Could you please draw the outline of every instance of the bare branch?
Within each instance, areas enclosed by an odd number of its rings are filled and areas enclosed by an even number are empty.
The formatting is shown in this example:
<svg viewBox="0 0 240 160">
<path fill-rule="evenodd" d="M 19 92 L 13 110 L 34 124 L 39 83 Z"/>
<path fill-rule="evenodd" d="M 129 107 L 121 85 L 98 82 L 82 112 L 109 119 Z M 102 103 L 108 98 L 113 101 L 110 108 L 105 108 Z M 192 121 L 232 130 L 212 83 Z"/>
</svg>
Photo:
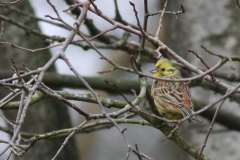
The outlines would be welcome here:
<svg viewBox="0 0 240 160">
<path fill-rule="evenodd" d="M 4 5 L 8 5 L 15 4 L 23 0 L 15 0 L 17 1 L 10 2 L 6 2 L 0 1 L 0 4 Z"/>
<path fill-rule="evenodd" d="M 166 0 L 165 4 L 163 8 L 163 10 L 160 17 L 159 24 L 155 37 L 157 39 L 159 39 L 160 32 L 162 27 L 163 18 L 168 2 L 168 0 Z"/>
<path fill-rule="evenodd" d="M 217 108 L 211 123 L 209 129 L 208 133 L 207 134 L 203 145 L 199 155 L 198 160 L 202 159 L 201 158 L 201 154 L 202 156 L 203 151 L 206 146 L 207 141 L 211 131 L 212 131 L 213 127 L 214 124 L 217 116 L 221 107 L 225 101 L 227 99 L 225 98 Z"/>
<path fill-rule="evenodd" d="M 237 5 L 240 10 L 240 5 L 239 0 L 236 0 Z"/>
<path fill-rule="evenodd" d="M 44 39 L 50 39 L 54 41 L 58 41 L 61 42 L 65 40 L 65 38 L 56 36 L 51 36 L 44 34 L 41 33 L 33 29 L 29 28 L 29 27 L 15 21 L 1 14 L 0 15 L 0 19 L 4 20 L 5 21 L 13 24 L 20 28 L 24 29 L 26 32 L 26 33 L 30 34 L 28 33 L 32 33 L 41 37 Z"/>
<path fill-rule="evenodd" d="M 143 37 L 144 35 L 143 29 L 141 25 L 138 17 L 138 13 L 135 7 L 135 4 L 130 1 L 129 3 L 131 3 L 129 4 L 133 6 L 133 11 L 135 12 L 135 16 L 137 21 L 137 25 L 138 25 L 142 34 Z"/>
<path fill-rule="evenodd" d="M 188 52 L 193 53 L 199 60 L 200 58 L 200 61 L 208 68 L 206 69 L 210 69 L 210 68 L 203 60 L 197 53 L 191 50 L 188 50 Z M 213 73 L 211 73 L 212 79 L 215 80 Z"/>
<path fill-rule="evenodd" d="M 51 159 L 53 160 L 57 159 L 56 158 L 60 153 L 64 147 L 67 143 L 70 138 L 76 133 L 76 131 L 81 129 L 88 121 L 85 121 L 83 122 L 70 133 L 67 137 L 63 143 L 61 147 L 57 152 L 56 155 Z"/>
<path fill-rule="evenodd" d="M 178 15 L 185 13 L 185 10 L 183 6 L 181 4 L 181 9 L 183 10 L 179 11 L 166 11 L 163 13 L 168 14 L 173 14 L 177 16 Z M 147 16 L 154 16 L 163 12 L 163 10 L 158 11 L 153 13 L 148 13 Z"/>
<path fill-rule="evenodd" d="M 121 128 L 119 123 L 125 123 L 149 125 L 161 131 L 166 137 L 164 140 L 170 139 L 190 155 L 197 159 L 207 160 L 209 158 L 202 154 L 212 129 L 215 122 L 217 122 L 235 130 L 239 130 L 239 125 L 232 126 L 217 119 L 217 115 L 222 116 L 220 109 L 226 99 L 233 99 L 240 104 L 239 95 L 235 94 L 240 92 L 239 84 L 235 86 L 230 82 L 239 80 L 239 76 L 232 74 L 223 74 L 220 69 L 224 64 L 229 63 L 231 69 L 235 70 L 233 63 L 240 61 L 240 56 L 227 56 L 212 52 L 202 45 L 204 50 L 215 58 L 219 58 L 219 61 L 211 67 L 208 66 L 202 57 L 193 51 L 189 50 L 192 53 L 205 65 L 207 69 L 201 69 L 188 62 L 166 45 L 159 38 L 163 24 L 163 18 L 166 13 L 177 15 L 185 13 L 185 9 L 181 5 L 182 11 L 167 11 L 168 0 L 166 0 L 162 11 L 154 13 L 149 13 L 148 6 L 148 0 L 144 0 L 144 21 L 142 27 L 140 23 L 140 18 L 134 4 L 130 2 L 137 21 L 137 27 L 127 22 L 121 17 L 117 2 L 117 0 L 114 1 L 116 10 L 115 19 L 111 18 L 100 10 L 94 0 L 86 0 L 85 2 L 75 1 L 65 1 L 72 6 L 63 11 L 70 11 L 78 17 L 73 26 L 64 21 L 57 7 L 50 0 L 46 0 L 56 15 L 47 15 L 45 16 L 61 24 L 42 19 L 10 6 L 7 6 L 8 10 L 27 17 L 31 20 L 41 21 L 65 28 L 70 31 L 69 35 L 65 37 L 58 37 L 46 35 L 32 29 L 16 20 L 0 14 L 0 19 L 8 22 L 12 24 L 16 27 L 24 29 L 28 33 L 32 33 L 47 40 L 63 42 L 42 48 L 32 49 L 5 41 L 1 41 L 0 44 L 6 46 L 30 52 L 37 52 L 60 46 L 57 52 L 42 66 L 32 71 L 25 66 L 26 71 L 20 72 L 12 59 L 13 68 L 16 74 L 5 75 L 0 81 L 0 85 L 8 89 L 11 92 L 0 101 L 0 109 L 18 109 L 16 120 L 12 122 L 5 117 L 0 115 L 13 128 L 5 128 L 0 126 L 0 130 L 13 135 L 9 142 L 0 140 L 0 143 L 5 143 L 7 144 L 0 156 L 10 148 L 9 158 L 13 153 L 20 157 L 39 140 L 43 139 L 67 136 L 58 151 L 53 158 L 54 160 L 60 154 L 70 138 L 75 134 L 80 133 L 88 133 L 106 128 L 115 127 L 121 135 L 126 144 L 126 158 L 128 160 L 132 151 L 141 159 L 153 159 L 148 156 L 140 152 L 137 147 L 133 149 L 126 135 L 128 128 Z M 147 78 L 155 79 L 174 82 L 189 82 L 193 86 L 209 87 L 212 90 L 225 95 L 210 103 L 198 105 L 199 110 L 180 120 L 169 120 L 161 117 L 156 107 L 147 82 Z M 77 127 L 62 129 L 43 134 L 22 132 L 22 128 L 27 112 L 29 106 L 47 97 L 62 102 L 72 108 L 84 118 L 83 122 Z M 134 81 L 131 85 L 130 81 L 120 80 L 113 77 L 109 83 L 116 88 L 117 91 L 101 83 L 108 78 L 102 77 L 97 77 L 95 81 L 90 81 L 90 77 L 83 77 L 72 65 L 65 52 L 67 48 L 70 44 L 81 47 L 85 50 L 92 49 L 104 60 L 111 65 L 111 68 L 99 73 L 106 73 L 118 70 L 131 73 L 138 75 L 139 82 Z M 216 111 L 203 145 L 200 151 L 182 137 L 176 132 L 180 125 L 193 116 L 201 113 L 206 114 L 214 111 L 213 106 L 220 103 Z M 169 55 L 187 69 L 189 73 L 192 72 L 198 74 L 189 78 L 173 79 L 152 76 L 143 72 L 142 63 L 153 61 L 155 54 L 156 51 L 158 60 L 163 55 Z M 80 87 L 88 90 L 92 94 L 79 94 L 63 91 L 55 91 L 47 86 L 57 82 L 45 83 L 45 79 L 48 75 L 47 70 L 49 70 L 59 58 L 63 60 L 74 74 L 74 80 L 66 76 L 73 87 Z M 131 57 L 129 65 L 133 66 L 128 68 L 118 64 L 104 53 L 103 49 L 119 49 L 130 53 Z M 102 113 L 94 114 L 88 113 L 72 103 L 70 100 L 80 101 L 98 104 Z M 148 17 L 157 14 L 161 14 L 156 34 L 152 35 L 147 33 Z M 97 28 L 92 19 L 85 18 L 90 11 L 104 21 L 110 23 L 110 27 L 102 32 Z M 99 89 L 116 94 L 120 94 L 124 99 L 124 101 L 102 97 L 93 89 Z M 141 37 L 140 42 L 129 41 L 130 33 Z M 133 87 L 135 96 L 134 100 L 130 100 L 124 93 L 129 93 Z M 111 31 L 120 30 L 124 32 L 121 38 L 112 35 Z M 80 32 L 84 24 L 87 27 L 89 35 Z M 146 40 L 152 44 L 156 49 L 147 48 L 145 44 Z M 50 78 L 52 81 L 63 78 L 56 74 Z M 4 24 L 2 23 L 0 34 L 1 39 L 4 33 Z M 114 112 L 107 112 L 105 107 L 109 108 L 114 107 Z M 167 123 L 175 123 L 175 128 L 169 127 Z M 131 119 L 136 115 L 140 116 L 143 119 Z M 75 35 L 79 35 L 82 38 L 73 40 Z M 19 101 L 13 101 L 17 96 L 21 96 Z M 12 4 L 20 2 L 20 0 L 7 3 Z M 236 0 L 238 8 L 240 8 L 239 1 Z M 28 140 L 23 139 L 25 136 L 31 138 Z M 146 105 L 146 97 L 150 106 Z M 95 121 L 91 123 L 87 123 L 91 120 Z M 7 4 L 1 1 L 0 4 Z M 218 79 L 224 79 L 224 82 Z M 209 118 L 210 116 L 203 115 Z"/>
<path fill-rule="evenodd" d="M 1 26 L 0 37 L 0 39 L 1 41 L 2 37 L 4 30 L 4 22 L 2 20 Z"/>
</svg>

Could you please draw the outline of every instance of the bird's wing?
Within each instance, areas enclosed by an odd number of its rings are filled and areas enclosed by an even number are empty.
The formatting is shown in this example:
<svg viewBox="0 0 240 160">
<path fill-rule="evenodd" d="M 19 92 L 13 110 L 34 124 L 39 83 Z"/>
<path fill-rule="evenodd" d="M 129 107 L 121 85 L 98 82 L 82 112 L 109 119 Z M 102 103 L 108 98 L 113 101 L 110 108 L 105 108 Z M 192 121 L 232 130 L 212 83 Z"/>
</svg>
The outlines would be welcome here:
<svg viewBox="0 0 240 160">
<path fill-rule="evenodd" d="M 185 106 L 193 111 L 194 111 L 194 106 L 192 101 L 191 94 L 189 90 L 188 85 L 186 83 L 182 82 L 183 83 L 182 86 L 182 90 L 184 91 L 182 91 L 185 96 L 184 95 L 184 100 Z"/>
<path fill-rule="evenodd" d="M 178 106 L 179 111 L 183 114 L 184 117 L 186 117 L 190 115 L 194 110 L 194 106 L 192 101 L 191 99 L 191 95 L 188 87 L 186 83 L 184 82 L 175 82 L 159 81 L 155 81 L 154 86 L 154 91 L 152 91 L 152 94 L 156 97 L 154 98 L 159 98 L 159 99 L 171 104 Z M 196 116 L 194 116 L 191 118 L 201 123 L 205 123 L 203 121 Z M 178 77 L 173 77 L 176 78 L 180 78 Z M 189 121 L 190 122 L 191 122 L 190 118 Z"/>
<path fill-rule="evenodd" d="M 153 95 L 158 97 L 162 100 L 169 103 L 179 106 L 180 111 L 182 112 L 184 116 L 186 116 L 190 114 L 192 112 L 193 106 L 191 99 L 190 93 L 187 86 L 184 82 L 174 82 L 160 81 L 156 81 L 155 86 L 155 87 Z"/>
<path fill-rule="evenodd" d="M 183 82 L 183 84 L 182 91 L 184 96 L 185 94 L 184 99 L 184 104 L 186 108 L 191 115 L 192 111 L 194 111 L 194 106 L 192 101 L 191 94 L 188 87 L 186 83 Z M 204 123 L 203 121 L 196 116 L 193 116 L 192 119 L 200 123 Z"/>
</svg>

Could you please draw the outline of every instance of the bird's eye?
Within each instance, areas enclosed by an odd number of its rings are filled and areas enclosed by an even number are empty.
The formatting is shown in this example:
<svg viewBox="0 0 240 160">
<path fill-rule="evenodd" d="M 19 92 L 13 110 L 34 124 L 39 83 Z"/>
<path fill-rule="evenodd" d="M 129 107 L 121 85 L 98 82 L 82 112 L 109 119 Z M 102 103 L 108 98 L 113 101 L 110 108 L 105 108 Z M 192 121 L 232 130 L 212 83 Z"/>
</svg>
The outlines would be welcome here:
<svg viewBox="0 0 240 160">
<path fill-rule="evenodd" d="M 162 68 L 161 71 L 165 71 L 165 68 Z"/>
</svg>

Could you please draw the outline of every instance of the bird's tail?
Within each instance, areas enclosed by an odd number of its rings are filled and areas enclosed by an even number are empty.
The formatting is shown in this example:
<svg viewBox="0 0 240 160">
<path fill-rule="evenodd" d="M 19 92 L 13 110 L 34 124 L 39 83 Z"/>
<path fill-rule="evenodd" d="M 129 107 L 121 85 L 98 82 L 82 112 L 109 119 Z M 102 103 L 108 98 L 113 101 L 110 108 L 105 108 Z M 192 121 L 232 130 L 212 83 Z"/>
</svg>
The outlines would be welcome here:
<svg viewBox="0 0 240 160">
<path fill-rule="evenodd" d="M 204 123 L 204 121 L 203 121 L 199 118 L 197 116 L 193 116 L 193 118 L 192 119 L 200 123 Z"/>
<path fill-rule="evenodd" d="M 185 117 L 189 116 L 192 112 L 192 110 L 188 108 L 180 108 L 179 110 L 183 115 L 183 117 Z M 201 119 L 196 116 L 192 116 L 194 117 L 188 119 L 189 123 L 191 123 L 191 119 L 192 119 L 200 123 L 204 123 Z"/>
</svg>

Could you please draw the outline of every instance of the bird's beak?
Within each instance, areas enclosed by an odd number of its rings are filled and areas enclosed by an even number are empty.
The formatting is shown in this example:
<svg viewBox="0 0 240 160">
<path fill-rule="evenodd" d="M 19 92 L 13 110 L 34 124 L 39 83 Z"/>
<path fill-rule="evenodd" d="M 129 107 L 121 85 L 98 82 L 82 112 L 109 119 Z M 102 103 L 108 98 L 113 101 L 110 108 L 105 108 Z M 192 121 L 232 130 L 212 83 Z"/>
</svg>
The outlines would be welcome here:
<svg viewBox="0 0 240 160">
<path fill-rule="evenodd" d="M 156 73 L 157 72 L 155 68 L 154 70 L 149 71 L 152 73 Z"/>
</svg>

